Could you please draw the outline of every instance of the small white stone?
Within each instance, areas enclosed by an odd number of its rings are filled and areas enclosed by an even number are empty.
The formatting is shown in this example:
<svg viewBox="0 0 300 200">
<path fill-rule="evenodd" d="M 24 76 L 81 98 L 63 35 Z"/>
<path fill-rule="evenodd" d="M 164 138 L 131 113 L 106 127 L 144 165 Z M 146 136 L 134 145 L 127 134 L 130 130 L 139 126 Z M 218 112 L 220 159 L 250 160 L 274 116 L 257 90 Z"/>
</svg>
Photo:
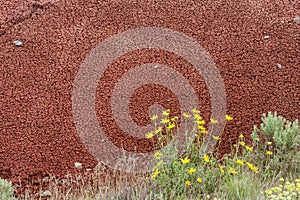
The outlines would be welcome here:
<svg viewBox="0 0 300 200">
<path fill-rule="evenodd" d="M 292 20 L 296 23 L 300 23 L 300 16 L 297 16 Z"/>
<path fill-rule="evenodd" d="M 271 36 L 267 35 L 262 38 L 266 39 L 269 39 L 270 37 Z"/>
<path fill-rule="evenodd" d="M 49 197 L 53 194 L 48 190 L 45 190 L 47 191 L 43 191 L 41 194 L 41 197 Z"/>
<path fill-rule="evenodd" d="M 281 64 L 277 64 L 278 69 L 282 69 L 282 65 Z"/>
<path fill-rule="evenodd" d="M 76 162 L 75 164 L 75 168 L 82 168 L 82 163 Z"/>
<path fill-rule="evenodd" d="M 23 41 L 17 40 L 13 42 L 15 46 L 19 46 L 17 47 L 22 46 L 23 43 L 21 42 Z"/>
<path fill-rule="evenodd" d="M 155 70 L 157 68 L 159 67 L 156 65 L 154 65 Z"/>
</svg>

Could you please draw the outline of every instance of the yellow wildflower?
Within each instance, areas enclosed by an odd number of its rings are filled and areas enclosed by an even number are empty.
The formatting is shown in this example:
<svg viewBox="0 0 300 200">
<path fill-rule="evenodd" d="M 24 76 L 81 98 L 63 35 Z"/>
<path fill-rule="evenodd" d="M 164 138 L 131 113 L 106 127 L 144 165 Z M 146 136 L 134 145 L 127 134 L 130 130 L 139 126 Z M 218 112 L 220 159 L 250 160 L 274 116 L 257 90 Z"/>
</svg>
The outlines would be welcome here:
<svg viewBox="0 0 300 200">
<path fill-rule="evenodd" d="M 239 137 L 241 139 L 245 138 L 244 137 L 242 133 L 241 133 Z"/>
<path fill-rule="evenodd" d="M 223 168 L 223 166 L 219 165 L 219 169 L 222 174 L 225 174 L 225 172 Z"/>
<path fill-rule="evenodd" d="M 227 115 L 225 115 L 225 119 L 228 121 L 234 120 L 233 119 L 231 116 Z"/>
<path fill-rule="evenodd" d="M 170 119 L 164 118 L 162 119 L 161 119 L 160 123 L 162 124 L 166 124 L 170 122 Z"/>
<path fill-rule="evenodd" d="M 244 147 L 245 146 L 245 142 L 241 141 L 243 142 L 239 142 L 240 145 Z"/>
<path fill-rule="evenodd" d="M 219 121 L 212 118 L 210 120 L 211 124 L 217 124 L 218 122 Z"/>
<path fill-rule="evenodd" d="M 271 145 L 273 143 L 271 142 L 267 142 L 268 145 Z"/>
<path fill-rule="evenodd" d="M 149 118 L 153 121 L 157 119 L 158 117 L 158 115 L 156 114 L 152 116 Z"/>
<path fill-rule="evenodd" d="M 203 119 L 199 114 L 195 113 L 194 116 L 194 120 L 199 121 Z"/>
<path fill-rule="evenodd" d="M 191 167 L 188 171 L 188 174 L 191 174 L 195 172 L 196 170 L 196 169 L 192 167 L 192 169 Z"/>
<path fill-rule="evenodd" d="M 159 127 L 156 131 L 155 129 L 155 134 L 157 134 L 161 132 L 162 131 L 162 127 Z"/>
<path fill-rule="evenodd" d="M 191 116 L 191 115 L 187 113 L 183 113 L 183 117 L 186 118 L 190 118 Z"/>
<path fill-rule="evenodd" d="M 194 113 L 200 113 L 200 110 L 198 110 L 195 108 L 191 111 Z"/>
<path fill-rule="evenodd" d="M 253 167 L 252 170 L 254 173 L 258 173 L 259 172 L 259 168 L 255 167 Z"/>
<path fill-rule="evenodd" d="M 199 176 L 197 179 L 198 184 L 199 183 L 203 182 L 202 181 L 202 180 Z"/>
<path fill-rule="evenodd" d="M 159 171 L 160 170 L 156 169 L 155 170 L 151 177 L 152 179 L 156 178 L 159 173 Z"/>
<path fill-rule="evenodd" d="M 168 123 L 167 129 L 171 130 L 172 129 L 175 127 L 175 124 L 173 123 L 169 124 Z"/>
<path fill-rule="evenodd" d="M 234 175 L 239 173 L 231 167 L 229 169 L 229 173 Z"/>
<path fill-rule="evenodd" d="M 251 152 L 253 151 L 253 147 L 247 146 L 248 145 L 245 146 L 246 150 L 247 150 Z"/>
<path fill-rule="evenodd" d="M 198 120 L 195 122 L 199 125 L 204 125 L 205 124 L 205 120 Z"/>
<path fill-rule="evenodd" d="M 202 131 L 206 131 L 206 128 L 200 125 L 198 125 L 198 130 Z"/>
<path fill-rule="evenodd" d="M 274 154 L 270 151 L 266 151 L 266 155 L 271 155 Z"/>
<path fill-rule="evenodd" d="M 253 166 L 254 165 L 248 162 L 246 162 L 246 163 L 251 170 L 255 173 L 258 173 L 259 171 L 259 169 L 257 167 Z"/>
<path fill-rule="evenodd" d="M 191 182 L 187 180 L 186 182 L 185 180 L 185 184 L 189 186 L 191 185 Z"/>
<path fill-rule="evenodd" d="M 163 157 L 163 153 L 160 152 L 160 151 L 156 151 L 158 152 L 155 152 L 154 157 L 159 160 L 161 157 L 162 155 Z"/>
<path fill-rule="evenodd" d="M 183 159 L 182 158 L 180 159 L 183 164 L 187 164 L 191 162 L 190 161 L 187 157 Z"/>
<path fill-rule="evenodd" d="M 235 162 L 240 165 L 244 165 L 244 161 L 239 159 Z"/>
<path fill-rule="evenodd" d="M 160 167 L 163 163 L 163 160 L 161 160 L 156 164 L 156 168 Z"/>
<path fill-rule="evenodd" d="M 153 137 L 154 136 L 153 132 L 148 132 L 150 133 L 146 134 L 146 138 L 149 139 Z"/>
<path fill-rule="evenodd" d="M 209 156 L 206 154 L 204 154 L 203 158 L 205 162 L 209 162 L 210 160 Z"/>
<path fill-rule="evenodd" d="M 177 116 L 173 117 L 171 119 L 172 122 L 179 119 L 178 118 Z"/>
<path fill-rule="evenodd" d="M 212 135 L 213 139 L 219 141 L 221 140 L 221 138 L 217 136 Z"/>
<path fill-rule="evenodd" d="M 165 116 L 169 116 L 170 112 L 170 110 L 168 109 L 164 111 L 163 112 L 164 117 Z"/>
</svg>

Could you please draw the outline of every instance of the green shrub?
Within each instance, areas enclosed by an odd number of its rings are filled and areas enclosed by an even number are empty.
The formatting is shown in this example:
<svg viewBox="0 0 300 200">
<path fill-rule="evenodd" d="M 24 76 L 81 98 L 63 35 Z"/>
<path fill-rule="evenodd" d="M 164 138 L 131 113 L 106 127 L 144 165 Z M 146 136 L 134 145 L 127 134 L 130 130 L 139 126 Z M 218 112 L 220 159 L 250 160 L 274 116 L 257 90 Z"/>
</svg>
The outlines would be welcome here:
<svg viewBox="0 0 300 200">
<path fill-rule="evenodd" d="M 12 183 L 4 179 L 0 178 L 0 200 L 6 200 L 13 199 L 13 192 Z"/>
<path fill-rule="evenodd" d="M 254 130 L 251 135 L 254 143 L 254 147 L 261 153 L 257 155 L 257 159 L 260 160 L 262 165 L 267 166 L 263 168 L 265 176 L 269 178 L 274 174 L 278 174 L 279 173 L 283 176 L 287 175 L 286 172 L 292 172 L 296 174 L 300 173 L 300 152 L 298 148 L 300 143 L 300 130 L 297 118 L 293 123 L 281 116 L 277 115 L 277 112 L 274 113 L 268 112 L 269 115 L 263 114 L 262 121 L 259 128 L 256 126 L 254 126 Z M 262 143 L 258 134 L 262 135 L 266 141 Z M 267 152 L 268 156 L 264 156 Z M 271 173 L 270 169 L 274 170 Z"/>
<path fill-rule="evenodd" d="M 260 133 L 266 137 L 268 141 L 270 141 L 274 142 L 275 148 L 279 150 L 284 153 L 286 152 L 290 152 L 296 150 L 296 149 L 300 143 L 300 134 L 299 136 L 300 131 L 298 122 L 298 118 L 293 122 L 288 121 L 288 120 L 281 116 L 277 115 L 277 112 L 274 113 L 274 115 L 270 112 L 268 112 L 268 116 L 264 113 L 262 118 L 262 122 L 259 129 L 257 126 L 254 126 L 254 130 L 252 133 L 252 138 L 256 140 L 258 139 L 257 134 L 258 133 Z"/>
</svg>

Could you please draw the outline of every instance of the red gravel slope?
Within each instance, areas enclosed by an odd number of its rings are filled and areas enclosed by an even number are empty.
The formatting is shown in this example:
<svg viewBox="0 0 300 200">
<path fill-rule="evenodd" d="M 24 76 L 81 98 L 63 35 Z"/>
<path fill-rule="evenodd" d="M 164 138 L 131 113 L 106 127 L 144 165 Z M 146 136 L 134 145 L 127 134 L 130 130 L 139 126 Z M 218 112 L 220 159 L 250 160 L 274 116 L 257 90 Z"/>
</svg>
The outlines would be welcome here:
<svg viewBox="0 0 300 200">
<path fill-rule="evenodd" d="M 275 111 L 292 121 L 300 117 L 300 23 L 293 19 L 300 14 L 300 4 L 296 1 L 265 1 L 260 0 L 248 1 L 227 1 L 223 0 L 205 1 L 100 1 L 73 1 L 1 1 L 0 30 L 1 110 L 0 133 L 0 177 L 15 181 L 37 174 L 61 174 L 74 171 L 74 162 L 83 163 L 83 168 L 91 168 L 96 165 L 97 159 L 88 147 L 98 145 L 97 136 L 93 135 L 88 144 L 84 143 L 90 135 L 80 136 L 74 115 L 73 94 L 80 68 L 91 51 L 104 41 L 114 35 L 137 28 L 148 27 L 167 28 L 181 33 L 197 41 L 208 52 L 201 59 L 211 58 L 223 82 L 226 99 L 226 110 L 219 111 L 232 115 L 234 119 L 227 127 L 222 135 L 224 141 L 221 147 L 223 153 L 229 150 L 229 142 L 234 141 L 241 132 L 249 139 L 253 125 L 260 123 L 262 112 Z M 207 85 L 208 78 L 215 74 L 204 74 L 199 74 L 192 64 L 177 54 L 160 49 L 138 49 L 115 58 L 95 84 L 91 76 L 86 79 L 89 84 L 97 86 L 94 98 L 95 115 L 106 136 L 117 146 L 122 146 L 129 151 L 133 151 L 135 145 L 140 153 L 149 151 L 149 144 L 145 139 L 134 135 L 146 133 L 127 133 L 121 129 L 112 115 L 114 109 L 120 108 L 120 117 L 125 128 L 129 116 L 137 125 L 144 126 L 150 122 L 148 112 L 151 106 L 159 104 L 172 110 L 172 115 L 178 115 L 182 111 L 177 93 L 161 85 L 158 79 L 136 89 L 128 101 L 128 112 L 120 95 L 112 101 L 114 87 L 124 74 L 135 67 L 149 63 L 156 63 L 163 69 L 162 65 L 169 66 L 184 77 L 195 91 L 198 105 L 203 112 L 206 120 L 211 117 L 213 104 L 219 106 L 217 101 L 212 103 L 213 95 L 209 88 L 214 88 L 213 84 Z M 157 75 L 167 83 L 174 80 L 173 89 L 181 94 L 189 89 L 174 74 L 162 71 Z M 107 52 L 126 43 L 107 46 Z M 121 85 L 118 91 L 125 91 L 131 85 Z M 18 47 L 12 43 L 16 40 L 22 41 L 22 46 Z M 188 44 L 182 43 L 178 50 L 186 48 Z M 154 76 L 138 80 L 154 80 Z M 84 105 L 78 112 L 86 112 Z M 223 94 L 219 90 L 214 94 Z M 223 100 L 224 96 L 216 96 Z M 88 71 L 92 76 L 94 71 Z"/>
</svg>

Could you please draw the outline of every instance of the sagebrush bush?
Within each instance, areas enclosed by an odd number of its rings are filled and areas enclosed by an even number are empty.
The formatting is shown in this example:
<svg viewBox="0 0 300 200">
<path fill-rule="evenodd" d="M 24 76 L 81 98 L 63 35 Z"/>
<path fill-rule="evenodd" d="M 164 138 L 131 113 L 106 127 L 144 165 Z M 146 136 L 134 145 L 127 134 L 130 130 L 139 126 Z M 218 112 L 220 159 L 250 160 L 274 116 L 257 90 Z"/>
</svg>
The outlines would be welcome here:
<svg viewBox="0 0 300 200">
<path fill-rule="evenodd" d="M 0 200 L 8 200 L 13 199 L 13 192 L 12 183 L 4 179 L 0 178 Z"/>
<path fill-rule="evenodd" d="M 252 133 L 253 138 L 258 139 L 257 134 L 258 133 L 260 133 L 266 137 L 269 141 L 273 141 L 276 148 L 281 151 L 284 152 L 288 152 L 293 151 L 297 148 L 300 143 L 300 130 L 297 118 L 294 122 L 292 122 L 283 117 L 279 115 L 278 116 L 276 111 L 273 115 L 270 111 L 267 116 L 264 112 L 263 114 L 262 121 L 259 128 L 255 125 L 254 127 L 254 131 Z"/>
<path fill-rule="evenodd" d="M 284 175 L 288 172 L 300 173 L 300 152 L 298 148 L 300 144 L 300 130 L 297 118 L 294 122 L 292 122 L 281 116 L 277 115 L 277 112 L 273 113 L 269 112 L 267 116 L 264 112 L 262 119 L 259 129 L 255 124 L 254 129 L 251 135 L 254 144 L 253 146 L 259 151 L 258 158 L 261 162 L 267 166 L 264 168 L 265 172 L 267 178 L 269 175 L 281 173 Z M 267 152 L 270 154 L 266 160 L 264 155 Z M 260 134 L 264 138 L 265 142 L 261 142 Z M 270 171 L 272 168 L 273 172 Z"/>
</svg>

